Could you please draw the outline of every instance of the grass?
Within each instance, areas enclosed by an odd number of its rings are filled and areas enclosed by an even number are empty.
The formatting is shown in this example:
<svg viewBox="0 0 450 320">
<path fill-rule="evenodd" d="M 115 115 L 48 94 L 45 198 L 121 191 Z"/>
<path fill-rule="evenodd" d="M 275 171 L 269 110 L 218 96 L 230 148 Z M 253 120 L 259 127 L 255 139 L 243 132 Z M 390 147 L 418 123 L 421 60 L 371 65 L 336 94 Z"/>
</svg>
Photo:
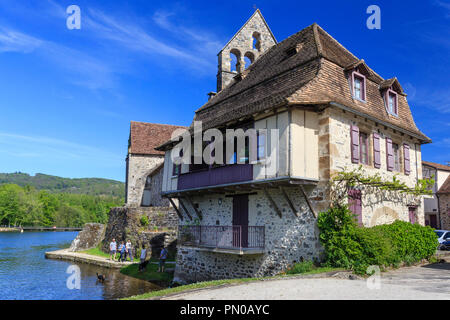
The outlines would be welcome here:
<svg viewBox="0 0 450 320">
<path fill-rule="evenodd" d="M 107 258 L 109 259 L 110 255 L 110 254 L 104 252 L 98 247 L 94 248 L 93 248 L 83 251 L 80 252 L 82 253 L 100 257 Z M 152 257 L 150 260 L 150 262 L 159 262 L 159 259 Z M 167 261 L 175 261 L 175 259 L 171 258 L 169 258 L 165 260 Z M 120 257 L 118 256 L 120 255 L 116 253 L 116 258 Z M 129 257 L 127 257 L 127 261 L 130 261 Z M 139 259 L 134 259 L 135 261 L 139 261 Z"/>
<path fill-rule="evenodd" d="M 140 295 L 133 296 L 122 299 L 125 300 L 143 300 L 167 295 L 177 293 L 185 292 L 197 289 L 215 287 L 225 285 L 241 284 L 254 281 L 258 281 L 272 279 L 280 279 L 288 277 L 292 277 L 292 275 L 281 274 L 276 276 L 269 277 L 255 278 L 223 279 L 225 280 L 215 280 L 195 283 L 156 291 L 153 291 Z M 322 267 L 318 267 L 311 270 L 300 273 L 303 275 L 317 274 L 322 273 L 336 271 L 345 271 L 341 268 Z"/>
<path fill-rule="evenodd" d="M 92 255 L 107 258 L 111 257 L 110 256 L 108 253 L 104 253 L 104 252 L 99 249 L 101 248 L 95 247 L 97 248 L 93 248 L 83 251 L 80 252 L 83 253 Z"/>
<path fill-rule="evenodd" d="M 162 273 L 157 272 L 158 268 L 158 265 L 149 263 L 147 266 L 145 271 L 141 272 L 138 271 L 139 264 L 135 263 L 137 264 L 132 264 L 124 267 L 120 269 L 121 273 L 129 276 L 143 280 L 150 281 L 161 281 L 169 283 L 173 278 L 173 273 L 161 272 Z M 166 263 L 166 269 L 168 266 Z"/>
<path fill-rule="evenodd" d="M 338 268 L 317 266 L 311 261 L 303 261 L 305 262 L 300 262 L 293 265 L 293 266 L 286 270 L 285 274 L 291 275 L 300 274 L 315 274 L 334 271 L 343 270 Z"/>
</svg>

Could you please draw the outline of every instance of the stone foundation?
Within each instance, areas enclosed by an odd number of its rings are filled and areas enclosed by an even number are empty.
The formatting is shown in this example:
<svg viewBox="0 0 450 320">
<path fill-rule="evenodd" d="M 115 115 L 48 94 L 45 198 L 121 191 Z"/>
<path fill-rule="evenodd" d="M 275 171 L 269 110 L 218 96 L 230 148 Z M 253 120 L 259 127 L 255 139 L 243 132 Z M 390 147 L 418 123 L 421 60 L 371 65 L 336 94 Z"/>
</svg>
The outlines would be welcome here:
<svg viewBox="0 0 450 320">
<path fill-rule="evenodd" d="M 265 226 L 265 244 L 264 253 L 260 254 L 242 255 L 226 253 L 209 252 L 199 248 L 184 246 L 179 247 L 177 253 L 177 262 L 174 281 L 185 283 L 218 279 L 272 276 L 284 271 L 290 266 L 298 262 L 309 260 L 321 260 L 322 247 L 319 242 L 319 231 L 316 225 L 316 220 L 298 188 L 287 188 L 286 190 L 300 216 L 296 217 L 279 190 L 269 190 L 270 194 L 279 207 L 282 213 L 281 219 L 272 208 L 266 196 L 260 191 L 255 195 L 249 195 L 249 226 Z M 194 203 L 198 203 L 203 215 L 202 225 L 232 225 L 232 198 L 209 194 L 207 198 L 194 198 Z M 186 218 L 183 223 L 189 224 Z"/>
</svg>

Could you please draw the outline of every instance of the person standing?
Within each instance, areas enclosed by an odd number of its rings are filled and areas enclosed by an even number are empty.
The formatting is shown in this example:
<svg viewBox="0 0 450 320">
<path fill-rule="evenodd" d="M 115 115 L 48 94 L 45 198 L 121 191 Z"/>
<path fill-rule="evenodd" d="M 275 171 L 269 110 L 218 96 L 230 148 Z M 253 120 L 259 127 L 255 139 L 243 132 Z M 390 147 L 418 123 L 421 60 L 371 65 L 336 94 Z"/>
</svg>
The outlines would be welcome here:
<svg viewBox="0 0 450 320">
<path fill-rule="evenodd" d="M 142 246 L 140 258 L 139 272 L 144 271 L 145 269 L 145 265 L 144 265 L 147 255 L 147 251 L 144 244 Z"/>
<path fill-rule="evenodd" d="M 110 244 L 110 260 L 113 260 L 114 261 L 116 257 L 117 245 L 117 244 L 114 238 L 113 238 Z"/>
<path fill-rule="evenodd" d="M 167 253 L 168 253 L 166 249 L 163 244 L 160 254 L 159 268 L 158 272 L 164 272 L 165 261 L 167 258 Z"/>
<path fill-rule="evenodd" d="M 133 262 L 132 247 L 131 241 L 129 239 L 126 244 L 126 248 L 127 254 L 130 258 L 130 261 Z M 125 259 L 126 261 L 126 258 Z"/>
<path fill-rule="evenodd" d="M 125 260 L 126 251 L 126 247 L 123 241 L 122 241 L 120 246 L 119 247 L 120 254 L 119 261 L 124 262 Z"/>
</svg>

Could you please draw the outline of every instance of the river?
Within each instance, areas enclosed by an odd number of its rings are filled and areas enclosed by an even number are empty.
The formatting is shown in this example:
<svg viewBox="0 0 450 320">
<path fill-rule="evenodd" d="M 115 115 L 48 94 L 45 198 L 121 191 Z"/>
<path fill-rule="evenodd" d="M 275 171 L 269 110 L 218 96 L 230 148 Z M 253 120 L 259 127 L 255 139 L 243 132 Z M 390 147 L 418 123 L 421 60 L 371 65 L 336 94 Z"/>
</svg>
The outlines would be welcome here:
<svg viewBox="0 0 450 320">
<path fill-rule="evenodd" d="M 0 300 L 18 299 L 23 300 L 108 300 L 122 298 L 159 289 L 159 287 L 151 283 L 122 275 L 119 271 L 86 264 L 46 259 L 44 255 L 45 252 L 69 247 L 72 240 L 76 237 L 78 232 L 31 232 L 17 233 L 5 232 L 0 234 Z M 65 272 L 73 264 L 79 265 L 81 273 L 80 289 L 69 289 L 66 283 L 71 274 Z M 96 272 L 106 275 L 106 281 L 102 284 L 97 281 Z"/>
</svg>

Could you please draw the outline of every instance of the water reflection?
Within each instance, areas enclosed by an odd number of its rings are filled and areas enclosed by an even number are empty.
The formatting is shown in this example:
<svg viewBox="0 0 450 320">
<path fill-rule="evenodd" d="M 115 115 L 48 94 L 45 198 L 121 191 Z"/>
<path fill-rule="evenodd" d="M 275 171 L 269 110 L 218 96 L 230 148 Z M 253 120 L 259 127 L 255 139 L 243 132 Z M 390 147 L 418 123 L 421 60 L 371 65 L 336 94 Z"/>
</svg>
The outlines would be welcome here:
<svg viewBox="0 0 450 320">
<path fill-rule="evenodd" d="M 103 299 L 108 300 L 121 298 L 144 293 L 155 290 L 159 290 L 162 289 L 158 286 L 149 282 L 129 277 L 122 274 L 116 269 L 104 268 L 86 264 L 77 264 L 81 270 L 81 286 L 82 290 L 92 291 L 98 289 L 98 287 L 102 287 L 103 291 L 102 295 Z M 104 283 L 98 282 L 96 273 L 102 274 L 106 277 Z"/>
<path fill-rule="evenodd" d="M 81 289 L 68 290 L 66 283 L 70 275 L 66 271 L 73 262 L 45 259 L 44 252 L 69 247 L 71 242 L 76 236 L 78 232 L 25 232 L 23 233 L 0 233 L 0 299 L 65 300 L 81 299 L 85 300 L 98 299 L 116 299 L 160 289 L 157 285 L 123 275 L 118 270 L 99 267 L 87 264 L 75 263 L 80 267 L 81 275 Z M 103 284 L 97 281 L 96 272 L 106 275 L 106 280 Z"/>
</svg>

